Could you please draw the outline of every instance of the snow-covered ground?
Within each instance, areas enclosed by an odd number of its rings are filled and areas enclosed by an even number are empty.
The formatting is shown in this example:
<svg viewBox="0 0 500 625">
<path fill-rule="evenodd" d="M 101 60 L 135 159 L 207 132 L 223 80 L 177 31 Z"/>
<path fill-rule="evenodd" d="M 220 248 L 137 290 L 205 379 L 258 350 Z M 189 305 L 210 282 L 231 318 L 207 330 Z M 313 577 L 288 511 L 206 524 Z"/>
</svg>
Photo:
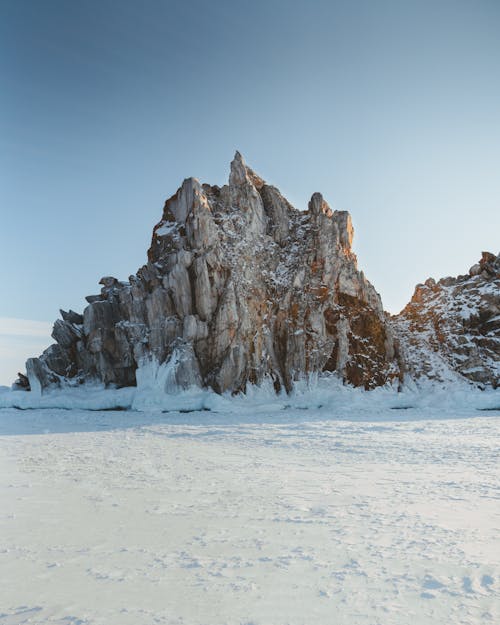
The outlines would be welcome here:
<svg viewBox="0 0 500 625">
<path fill-rule="evenodd" d="M 301 397 L 269 401 L 250 397 L 214 402 L 210 410 L 180 413 L 2 408 L 0 416 L 0 625 L 24 624 L 91 625 L 315 625 L 447 625 L 500 623 L 500 412 L 499 393 L 479 394 L 469 401 L 443 393 L 423 399 L 411 394 L 341 393 L 328 399 L 319 392 L 316 403 Z"/>
</svg>

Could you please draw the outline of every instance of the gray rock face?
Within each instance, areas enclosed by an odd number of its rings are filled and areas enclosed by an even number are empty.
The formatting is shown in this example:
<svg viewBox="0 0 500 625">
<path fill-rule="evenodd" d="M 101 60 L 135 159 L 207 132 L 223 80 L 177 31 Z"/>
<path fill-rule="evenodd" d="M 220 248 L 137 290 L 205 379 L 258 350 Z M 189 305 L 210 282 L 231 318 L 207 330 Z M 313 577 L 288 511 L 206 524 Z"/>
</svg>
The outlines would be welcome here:
<svg viewBox="0 0 500 625">
<path fill-rule="evenodd" d="M 269 376 L 277 389 L 291 389 L 294 380 L 314 372 L 335 371 L 351 384 L 372 388 L 398 376 L 391 327 L 383 311 L 379 295 L 358 269 L 356 258 L 351 249 L 353 231 L 349 213 L 331 210 L 319 192 L 313 195 L 306 212 L 295 210 L 276 188 L 267 184 L 246 165 L 239 153 L 235 153 L 228 184 L 222 188 L 199 183 L 195 178 L 186 179 L 176 194 L 166 202 L 161 220 L 154 228 L 147 264 L 125 283 L 109 276 L 101 279 L 101 294 L 87 297 L 88 304 L 82 316 L 70 311 L 54 324 L 53 336 L 57 343 L 38 358 L 27 361 L 28 376 L 32 389 L 95 379 L 120 386 L 135 385 L 137 367 L 146 360 L 175 363 L 172 385 L 212 387 L 216 392 L 245 390 L 247 383 L 258 383 Z"/>
<path fill-rule="evenodd" d="M 476 384 L 496 388 L 500 385 L 500 255 L 483 252 L 481 260 L 471 268 L 468 275 L 442 279 L 437 282 L 431 279 L 417 286 L 411 301 L 399 315 L 394 318 L 394 331 L 401 344 L 401 364 L 406 375 L 416 379 L 424 377 L 440 381 L 464 378 Z"/>
</svg>

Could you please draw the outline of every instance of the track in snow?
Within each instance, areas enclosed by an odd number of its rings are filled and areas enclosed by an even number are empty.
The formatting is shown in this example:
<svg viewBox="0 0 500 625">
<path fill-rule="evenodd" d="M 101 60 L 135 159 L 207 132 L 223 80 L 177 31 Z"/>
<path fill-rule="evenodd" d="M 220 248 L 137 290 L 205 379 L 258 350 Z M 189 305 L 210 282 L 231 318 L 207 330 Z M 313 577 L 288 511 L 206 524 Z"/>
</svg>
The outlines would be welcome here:
<svg viewBox="0 0 500 625">
<path fill-rule="evenodd" d="M 46 410 L 28 411 L 0 410 L 0 624 L 115 625 L 272 625 L 479 624 L 500 622 L 500 524 L 499 413 L 494 411 L 459 419 L 427 419 L 399 410 L 360 421 L 335 420 L 307 411 L 253 418 L 203 413 L 155 415 L 131 413 Z"/>
</svg>

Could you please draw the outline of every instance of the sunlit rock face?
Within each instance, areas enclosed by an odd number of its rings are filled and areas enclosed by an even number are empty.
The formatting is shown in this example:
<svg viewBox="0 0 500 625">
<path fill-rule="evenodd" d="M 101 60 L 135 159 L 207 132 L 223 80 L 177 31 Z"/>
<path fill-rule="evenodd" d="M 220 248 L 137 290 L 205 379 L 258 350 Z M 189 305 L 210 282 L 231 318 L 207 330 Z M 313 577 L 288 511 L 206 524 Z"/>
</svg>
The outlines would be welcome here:
<svg viewBox="0 0 500 625">
<path fill-rule="evenodd" d="M 219 392 L 244 390 L 248 383 L 260 383 L 265 377 L 273 380 L 276 389 L 291 389 L 294 381 L 313 372 L 334 371 L 351 384 L 369 389 L 398 377 L 391 327 L 383 311 L 379 295 L 358 269 L 351 247 L 353 231 L 349 213 L 331 210 L 319 192 L 313 194 L 306 212 L 295 210 L 276 188 L 266 183 L 245 164 L 239 152 L 235 154 L 227 186 L 219 187 L 202 184 L 193 178 L 186 179 L 176 194 L 166 202 L 161 220 L 154 228 L 147 264 L 125 283 L 110 277 L 102 278 L 100 295 L 86 297 L 89 303 L 82 316 L 70 311 L 54 324 L 53 338 L 58 342 L 37 359 L 27 361 L 27 376 L 33 388 L 95 379 L 120 386 L 136 384 L 136 369 L 142 361 L 172 362 L 178 388 L 193 386 L 210 387 Z"/>
<path fill-rule="evenodd" d="M 438 280 L 429 279 L 423 284 L 417 285 L 411 301 L 399 315 L 394 318 L 394 331 L 400 343 L 401 365 L 404 375 L 415 379 L 428 378 L 439 381 L 448 381 L 463 378 L 482 386 L 490 385 L 496 389 L 500 384 L 500 257 L 484 251 L 481 260 L 469 270 L 469 274 Z"/>
</svg>

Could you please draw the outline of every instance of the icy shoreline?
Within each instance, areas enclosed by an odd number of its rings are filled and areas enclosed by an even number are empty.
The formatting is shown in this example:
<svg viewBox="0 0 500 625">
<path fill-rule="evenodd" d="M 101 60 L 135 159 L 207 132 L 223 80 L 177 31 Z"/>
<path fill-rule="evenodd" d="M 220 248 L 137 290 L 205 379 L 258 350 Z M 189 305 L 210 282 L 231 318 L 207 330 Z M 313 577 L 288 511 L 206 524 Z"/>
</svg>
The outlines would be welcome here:
<svg viewBox="0 0 500 625">
<path fill-rule="evenodd" d="M 232 395 L 228 393 L 220 395 L 210 390 L 195 388 L 166 392 L 163 385 L 154 377 L 140 380 L 138 386 L 115 389 L 106 388 L 102 385 L 90 385 L 47 391 L 43 394 L 13 390 L 0 386 L 0 408 L 35 409 L 96 410 L 128 410 L 142 412 L 183 412 L 206 411 L 243 414 L 268 413 L 295 410 L 311 410 L 326 415 L 339 416 L 347 418 L 366 413 L 373 416 L 391 410 L 408 410 L 421 414 L 438 409 L 441 415 L 475 411 L 500 411 L 500 389 L 480 390 L 466 384 L 456 384 L 445 387 L 433 384 L 406 386 L 399 392 L 393 387 L 383 387 L 368 391 L 344 385 L 335 375 L 297 382 L 293 392 L 276 394 L 271 383 L 255 386 L 248 386 L 245 394 Z"/>
</svg>

